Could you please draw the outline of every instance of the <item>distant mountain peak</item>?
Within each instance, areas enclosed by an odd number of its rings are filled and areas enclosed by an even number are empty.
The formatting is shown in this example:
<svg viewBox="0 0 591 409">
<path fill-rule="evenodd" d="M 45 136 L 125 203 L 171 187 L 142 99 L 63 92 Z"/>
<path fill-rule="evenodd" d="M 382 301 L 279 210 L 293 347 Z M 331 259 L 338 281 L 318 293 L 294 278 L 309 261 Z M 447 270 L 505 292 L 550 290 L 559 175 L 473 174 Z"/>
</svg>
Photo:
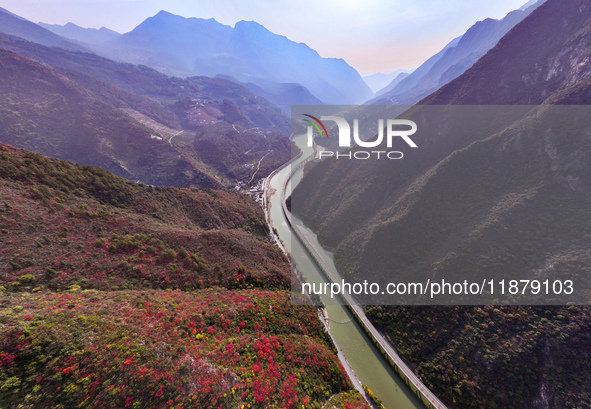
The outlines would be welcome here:
<svg viewBox="0 0 591 409">
<path fill-rule="evenodd" d="M 20 37 L 26 40 L 31 41 L 48 46 L 56 46 L 66 49 L 87 52 L 89 50 L 62 37 L 43 27 L 10 12 L 4 9 L 0 8 L 0 32 L 10 35 Z"/>
<path fill-rule="evenodd" d="M 268 29 L 259 23 L 255 21 L 249 20 L 240 20 L 242 21 L 238 21 L 235 25 L 235 28 L 240 27 L 250 27 L 264 30 L 270 32 Z"/>
<path fill-rule="evenodd" d="M 166 17 L 170 16 L 181 17 L 177 15 L 176 15 L 165 10 L 160 10 L 154 17 Z"/>
<path fill-rule="evenodd" d="M 26 19 L 11 12 L 1 7 L 0 8 L 0 12 L 7 14 L 11 16 L 19 19 L 25 21 L 30 21 Z"/>
<path fill-rule="evenodd" d="M 102 26 L 100 29 L 90 28 L 86 28 L 76 25 L 75 23 L 69 22 L 64 25 L 54 24 L 47 24 L 39 21 L 38 25 L 60 36 L 80 43 L 91 44 L 99 44 L 119 37 L 121 34 Z"/>
<path fill-rule="evenodd" d="M 138 27 L 144 26 L 152 22 L 160 22 L 164 21 L 164 22 L 184 20 L 185 18 L 181 16 L 168 12 L 164 10 L 160 10 L 156 15 L 149 17 L 141 23 Z"/>
<path fill-rule="evenodd" d="M 130 32 L 101 47 L 102 53 L 118 60 L 150 66 L 169 75 L 188 77 L 198 75 L 215 76 L 219 74 L 231 76 L 244 83 L 254 82 L 258 84 L 263 80 L 267 92 L 274 94 L 275 89 L 268 84 L 298 83 L 316 98 L 327 103 L 361 103 L 373 94 L 356 70 L 340 58 L 323 58 L 314 50 L 305 44 L 295 42 L 282 35 L 275 34 L 256 21 L 239 21 L 232 27 L 218 22 L 214 19 L 186 18 L 163 10 L 147 19 Z"/>
<path fill-rule="evenodd" d="M 241 20 L 236 23 L 234 27 L 235 32 L 240 33 L 249 33 L 262 35 L 267 36 L 274 36 L 283 40 L 290 41 L 287 37 L 273 33 L 268 29 L 259 23 L 254 21 Z"/>
<path fill-rule="evenodd" d="M 208 19 L 204 18 L 194 17 L 186 17 L 179 15 L 163 10 L 161 10 L 155 15 L 145 20 L 144 22 L 149 21 L 161 21 L 163 20 L 168 21 L 172 21 L 201 22 L 210 22 L 218 24 L 222 24 L 213 18 L 214 17 Z"/>
</svg>

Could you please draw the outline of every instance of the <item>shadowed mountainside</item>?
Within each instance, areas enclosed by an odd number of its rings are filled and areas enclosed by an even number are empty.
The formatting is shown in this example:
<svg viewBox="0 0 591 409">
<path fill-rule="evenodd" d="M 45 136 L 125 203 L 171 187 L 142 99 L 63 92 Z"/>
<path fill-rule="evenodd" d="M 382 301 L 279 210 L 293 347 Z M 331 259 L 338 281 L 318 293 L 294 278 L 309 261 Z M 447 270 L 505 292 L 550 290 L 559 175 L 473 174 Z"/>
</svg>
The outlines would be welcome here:
<svg viewBox="0 0 591 409">
<path fill-rule="evenodd" d="M 591 126 L 586 109 L 566 106 L 591 102 L 590 46 L 591 10 L 588 3 L 581 0 L 549 0 L 506 34 L 495 47 L 462 75 L 420 103 L 437 105 L 546 104 L 539 107 L 515 107 L 515 112 L 525 111 L 517 122 L 479 122 L 460 135 L 452 116 L 440 122 L 440 131 L 416 136 L 417 150 L 406 150 L 402 161 L 360 161 L 326 160 L 311 166 L 292 197 L 292 210 L 317 232 L 322 243 L 335 250 L 335 262 L 340 272 L 348 279 L 368 278 L 366 272 L 394 281 L 457 278 L 475 273 L 481 277 L 530 278 L 538 277 L 588 279 L 591 268 L 591 221 L 588 209 L 591 202 L 591 147 L 588 136 Z M 451 403 L 460 407 L 560 408 L 587 407 L 591 394 L 587 351 L 591 349 L 588 308 L 510 307 L 483 309 L 473 307 L 371 307 L 368 312 L 416 366 L 421 377 Z M 407 113 L 417 120 L 432 107 L 418 105 Z M 479 107 L 466 108 L 463 119 L 478 118 Z"/>
<path fill-rule="evenodd" d="M 208 187 L 222 186 L 205 172 L 195 172 L 199 167 L 187 157 L 179 157 L 178 152 L 166 141 L 153 138 L 151 131 L 89 90 L 81 87 L 72 80 L 37 63 L 6 50 L 0 50 L 1 71 L 0 82 L 0 111 L 0 140 L 13 145 L 25 147 L 55 157 L 74 160 L 80 163 L 98 166 L 130 179 L 139 179 L 149 184 L 192 185 Z"/>
</svg>

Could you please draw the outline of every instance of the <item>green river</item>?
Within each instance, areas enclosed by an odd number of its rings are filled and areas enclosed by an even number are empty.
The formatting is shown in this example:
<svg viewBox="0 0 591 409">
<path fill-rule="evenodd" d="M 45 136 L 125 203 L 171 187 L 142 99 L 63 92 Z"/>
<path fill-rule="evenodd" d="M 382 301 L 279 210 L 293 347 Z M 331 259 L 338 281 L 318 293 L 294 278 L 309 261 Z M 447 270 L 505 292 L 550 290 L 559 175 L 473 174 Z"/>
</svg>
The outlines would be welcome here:
<svg viewBox="0 0 591 409">
<path fill-rule="evenodd" d="M 366 385 L 382 400 L 385 407 L 389 409 L 399 409 L 426 408 L 421 402 L 410 390 L 381 354 L 356 320 L 351 320 L 352 315 L 347 308 L 337 303 L 328 296 L 323 296 L 331 320 L 330 327 L 335 340 L 359 380 Z M 306 135 L 298 135 L 293 138 L 294 142 L 302 149 L 303 155 L 291 165 L 286 167 L 279 172 L 270 180 L 269 185 L 272 194 L 269 201 L 270 207 L 270 217 L 274 228 L 299 267 L 302 273 L 310 283 L 326 281 L 316 266 L 310 259 L 306 251 L 292 232 L 282 210 L 281 201 L 281 190 L 284 182 L 291 170 L 312 153 L 312 148 L 305 147 Z M 304 227 L 302 222 L 292 215 L 292 221 L 300 226 L 300 230 L 316 247 L 318 243 L 315 234 L 310 230 Z M 292 184 L 296 185 L 301 180 L 302 172 L 298 171 L 287 185 L 286 198 L 291 192 Z M 334 269 L 332 254 L 326 251 L 321 251 L 321 255 L 330 269 Z M 319 245 L 315 248 L 321 249 Z"/>
</svg>

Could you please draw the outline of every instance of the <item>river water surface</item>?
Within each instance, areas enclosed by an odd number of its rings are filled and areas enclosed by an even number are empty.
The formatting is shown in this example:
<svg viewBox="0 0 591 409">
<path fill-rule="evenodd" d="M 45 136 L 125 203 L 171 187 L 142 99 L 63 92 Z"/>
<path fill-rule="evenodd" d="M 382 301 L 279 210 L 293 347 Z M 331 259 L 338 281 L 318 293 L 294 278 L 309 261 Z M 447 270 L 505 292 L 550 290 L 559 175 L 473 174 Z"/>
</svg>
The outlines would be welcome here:
<svg viewBox="0 0 591 409">
<path fill-rule="evenodd" d="M 348 308 L 337 303 L 328 296 L 323 296 L 331 322 L 330 327 L 336 342 L 360 381 L 369 387 L 383 403 L 387 409 L 425 409 L 424 405 L 410 390 L 395 371 L 391 367 L 355 319 L 351 320 L 352 315 Z M 292 232 L 282 210 L 281 201 L 281 190 L 284 182 L 293 168 L 312 154 L 312 148 L 305 147 L 306 135 L 299 135 L 292 138 L 304 153 L 299 159 L 276 174 L 270 181 L 269 186 L 273 193 L 270 198 L 270 218 L 281 239 L 297 264 L 301 272 L 310 283 L 324 283 L 326 280 L 315 264 L 311 261 L 305 249 Z M 321 249 L 314 233 L 305 227 L 301 221 L 292 215 L 292 222 L 298 224 L 299 230 L 317 249 Z M 303 176 L 301 170 L 295 174 L 287 185 L 286 192 L 286 198 L 290 193 L 293 185 L 297 185 Z M 331 252 L 318 251 L 328 267 L 336 273 Z"/>
</svg>

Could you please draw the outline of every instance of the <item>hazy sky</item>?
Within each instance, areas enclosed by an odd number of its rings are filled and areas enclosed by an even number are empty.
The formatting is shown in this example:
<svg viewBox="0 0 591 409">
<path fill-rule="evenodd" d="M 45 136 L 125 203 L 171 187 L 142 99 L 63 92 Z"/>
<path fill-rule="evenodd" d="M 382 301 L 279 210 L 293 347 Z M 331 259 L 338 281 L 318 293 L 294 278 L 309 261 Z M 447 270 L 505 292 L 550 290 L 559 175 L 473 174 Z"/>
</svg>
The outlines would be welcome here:
<svg viewBox="0 0 591 409">
<path fill-rule="evenodd" d="M 97 28 L 104 26 L 123 33 L 131 30 L 144 20 L 162 10 L 188 17 L 213 18 L 222 23 L 233 26 L 239 20 L 255 20 L 274 33 L 283 35 L 294 41 L 305 43 L 319 52 L 321 56 L 343 58 L 363 74 L 416 67 L 454 38 L 462 34 L 473 24 L 488 17 L 501 18 L 509 12 L 522 6 L 528 0 L 286 0 L 47 0 L 0 0 L 0 6 L 31 21 L 60 24 L 71 22 L 81 26 Z"/>
</svg>

